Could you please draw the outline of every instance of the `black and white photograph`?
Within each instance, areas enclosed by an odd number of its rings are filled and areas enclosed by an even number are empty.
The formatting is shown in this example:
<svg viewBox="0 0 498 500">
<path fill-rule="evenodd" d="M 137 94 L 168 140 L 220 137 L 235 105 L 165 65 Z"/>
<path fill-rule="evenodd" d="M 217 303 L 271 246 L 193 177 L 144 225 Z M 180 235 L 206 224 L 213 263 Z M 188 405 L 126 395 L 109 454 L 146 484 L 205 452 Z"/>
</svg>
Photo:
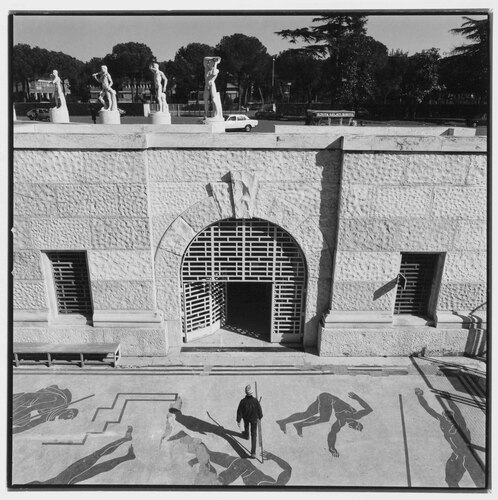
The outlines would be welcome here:
<svg viewBox="0 0 498 500">
<path fill-rule="evenodd" d="M 186 10 L 137 4 L 125 11 L 115 2 L 89 11 L 86 5 L 47 10 L 44 4 L 8 9 L 8 112 L 7 238 L 8 256 L 7 381 L 7 491 L 150 490 L 207 492 L 329 492 L 444 493 L 490 493 L 491 425 L 487 311 L 491 293 L 491 9 L 463 8 L 352 7 L 319 1 L 296 8 L 270 5 L 241 11 L 227 3 Z"/>
</svg>

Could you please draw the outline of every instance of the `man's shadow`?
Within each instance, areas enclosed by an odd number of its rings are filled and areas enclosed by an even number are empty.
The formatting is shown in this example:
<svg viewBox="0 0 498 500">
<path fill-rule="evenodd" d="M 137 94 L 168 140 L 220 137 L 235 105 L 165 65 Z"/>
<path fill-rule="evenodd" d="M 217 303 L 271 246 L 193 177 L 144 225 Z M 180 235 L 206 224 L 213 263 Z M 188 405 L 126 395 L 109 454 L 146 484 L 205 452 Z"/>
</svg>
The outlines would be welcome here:
<svg viewBox="0 0 498 500">
<path fill-rule="evenodd" d="M 178 422 L 191 431 L 206 435 L 210 433 L 218 436 L 227 441 L 236 453 L 243 458 L 250 456 L 247 450 L 241 445 L 238 442 L 234 437 L 235 436 L 243 438 L 242 432 L 233 431 L 200 419 L 189 415 L 185 415 L 182 411 L 176 408 L 170 408 L 170 413 L 174 414 L 177 422 Z"/>
</svg>

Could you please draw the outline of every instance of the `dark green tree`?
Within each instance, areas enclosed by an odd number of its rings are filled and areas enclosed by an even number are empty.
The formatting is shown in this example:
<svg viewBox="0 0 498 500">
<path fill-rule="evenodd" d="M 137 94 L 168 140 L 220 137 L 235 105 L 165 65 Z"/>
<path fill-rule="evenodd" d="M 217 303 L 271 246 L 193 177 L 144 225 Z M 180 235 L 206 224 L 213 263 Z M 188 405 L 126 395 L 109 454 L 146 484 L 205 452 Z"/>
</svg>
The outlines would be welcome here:
<svg viewBox="0 0 498 500">
<path fill-rule="evenodd" d="M 401 90 L 410 109 L 410 118 L 415 118 L 416 108 L 418 104 L 422 103 L 427 96 L 440 89 L 439 80 L 439 70 L 440 60 L 439 49 L 432 48 L 415 54 L 408 59 L 408 65 L 401 84 Z"/>
<path fill-rule="evenodd" d="M 408 53 L 397 49 L 390 52 L 384 65 L 379 67 L 377 73 L 377 83 L 378 101 L 386 104 L 390 99 L 399 98 L 401 91 L 401 84 L 408 65 Z"/>
<path fill-rule="evenodd" d="M 35 64 L 34 59 L 34 55 L 31 46 L 24 44 L 18 44 L 13 47 L 12 54 L 12 79 L 18 93 L 20 88 L 21 90 L 25 101 L 29 99 L 29 81 L 33 80 L 35 72 L 34 67 Z"/>
<path fill-rule="evenodd" d="M 84 63 L 68 55 L 61 52 L 49 52 L 47 65 L 49 75 L 55 68 L 59 73 L 65 93 L 69 90 L 71 97 L 76 99 L 83 98 L 84 100 L 86 93 L 86 86 L 82 76 L 85 65 Z M 70 89 L 65 88 L 66 80 L 69 84 L 69 88 Z"/>
<path fill-rule="evenodd" d="M 173 103 L 184 102 L 185 99 L 178 100 L 178 87 L 177 83 L 178 83 L 175 72 L 175 66 L 174 61 L 170 60 L 159 63 L 159 67 L 165 74 L 168 80 L 167 88 L 168 102 Z"/>
<path fill-rule="evenodd" d="M 247 103 L 251 88 L 260 86 L 263 81 L 269 81 L 268 71 L 271 67 L 271 57 L 267 52 L 266 47 L 255 37 L 248 36 L 243 34 L 234 34 L 222 38 L 216 47 L 216 55 L 221 56 L 221 62 L 219 66 L 221 79 L 219 80 L 233 81 L 237 84 L 239 95 L 239 108 L 242 102 Z"/>
<path fill-rule="evenodd" d="M 114 82 L 117 89 L 122 88 L 124 84 L 129 84 L 134 92 L 134 98 L 137 103 L 140 99 L 139 92 L 139 84 L 145 81 L 151 81 L 152 77 L 149 66 L 155 59 L 151 49 L 146 44 L 134 42 L 128 42 L 115 45 L 112 50 L 112 53 L 105 56 L 103 60 L 103 64 L 107 65 Z M 95 72 L 100 68 L 96 68 Z"/>
<path fill-rule="evenodd" d="M 84 63 L 62 52 L 56 52 L 38 47 L 31 48 L 28 44 L 19 44 L 13 47 L 12 58 L 12 65 L 14 85 L 18 88 L 20 86 L 24 95 L 24 99 L 29 99 L 28 92 L 28 85 L 30 81 L 34 81 L 38 79 L 50 79 L 51 72 L 55 69 L 58 71 L 64 87 L 66 82 L 68 82 L 71 93 L 74 97 L 79 97 L 81 93 L 81 74 L 84 68 Z M 64 90 L 69 91 L 66 87 Z"/>
<path fill-rule="evenodd" d="M 376 76 L 379 67 L 383 66 L 387 57 L 387 49 L 384 45 L 370 37 L 366 36 L 366 27 L 367 17 L 360 15 L 323 15 L 312 20 L 316 25 L 309 27 L 290 30 L 283 30 L 276 33 L 293 43 L 300 41 L 307 43 L 303 50 L 313 55 L 324 59 L 324 88 L 328 89 L 328 98 L 334 105 L 349 104 L 354 106 L 363 103 L 374 96 L 376 92 Z"/>
<path fill-rule="evenodd" d="M 481 100 L 487 101 L 490 83 L 489 78 L 490 59 L 489 54 L 489 19 L 476 20 L 469 17 L 463 17 L 464 22 L 461 27 L 450 30 L 451 33 L 458 34 L 466 38 L 470 43 L 458 46 L 452 51 L 452 55 L 462 58 L 458 61 L 455 59 L 452 60 L 467 69 L 461 76 L 455 75 L 459 80 L 462 80 L 461 84 L 466 87 Z"/>
<path fill-rule="evenodd" d="M 440 84 L 445 91 L 447 98 L 454 102 L 467 101 L 472 98 L 470 96 L 475 94 L 476 90 L 475 81 L 475 66 L 471 57 L 460 55 L 454 55 L 448 57 L 442 58 L 440 62 L 439 77 Z"/>
<path fill-rule="evenodd" d="M 98 87 L 99 85 L 95 80 L 92 75 L 100 70 L 101 65 L 105 64 L 103 58 L 97 57 L 93 57 L 89 61 L 85 63 L 82 69 L 79 77 L 80 85 L 80 94 L 84 102 L 89 101 L 90 97 L 90 87 Z"/>
<path fill-rule="evenodd" d="M 203 61 L 204 57 L 215 55 L 215 49 L 207 44 L 195 43 L 191 43 L 178 50 L 172 63 L 168 63 L 168 72 L 166 72 L 167 77 L 176 85 L 175 89 L 176 99 L 186 101 L 191 91 L 202 91 L 204 87 L 204 70 Z"/>
<path fill-rule="evenodd" d="M 290 49 L 280 53 L 275 60 L 275 71 L 279 79 L 292 84 L 292 91 L 296 101 L 310 103 L 316 98 L 322 87 L 322 75 L 323 61 L 315 56 L 299 49 Z"/>
<path fill-rule="evenodd" d="M 305 48 L 307 52 L 324 57 L 331 56 L 338 56 L 344 39 L 351 35 L 366 34 L 365 25 L 368 17 L 360 15 L 324 15 L 313 19 L 313 23 L 321 23 L 314 26 L 289 30 L 283 30 L 276 33 L 286 39 L 293 43 L 301 40 L 308 44 Z"/>
<path fill-rule="evenodd" d="M 349 104 L 355 109 L 360 106 L 364 105 L 373 100 L 378 92 L 378 79 L 380 71 L 386 64 L 388 60 L 388 50 L 386 46 L 370 37 L 362 34 L 354 34 L 346 36 L 346 44 L 339 65 L 340 74 L 342 75 L 340 84 L 337 91 L 336 101 L 340 103 Z"/>
<path fill-rule="evenodd" d="M 463 18 L 465 21 L 461 27 L 450 30 L 451 33 L 460 34 L 472 42 L 472 43 L 462 45 L 454 48 L 452 52 L 457 55 L 464 54 L 480 58 L 484 61 L 487 60 L 489 53 L 489 19 L 477 20 L 464 16 Z"/>
</svg>

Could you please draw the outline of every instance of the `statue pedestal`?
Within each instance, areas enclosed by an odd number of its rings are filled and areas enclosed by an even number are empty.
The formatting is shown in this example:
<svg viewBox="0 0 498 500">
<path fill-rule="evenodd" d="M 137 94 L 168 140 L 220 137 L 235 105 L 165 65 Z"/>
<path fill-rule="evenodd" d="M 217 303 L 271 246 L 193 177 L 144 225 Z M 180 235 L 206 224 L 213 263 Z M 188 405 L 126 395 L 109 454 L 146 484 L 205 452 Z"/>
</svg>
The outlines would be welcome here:
<svg viewBox="0 0 498 500">
<path fill-rule="evenodd" d="M 99 122 L 102 124 L 120 124 L 120 116 L 119 111 L 113 111 L 101 109 L 99 112 Z"/>
<path fill-rule="evenodd" d="M 68 110 L 66 106 L 62 106 L 58 108 L 57 107 L 51 108 L 50 108 L 49 112 L 50 122 L 53 123 L 68 123 L 70 122 Z"/>
<path fill-rule="evenodd" d="M 160 125 L 167 124 L 167 125 L 171 124 L 171 116 L 168 110 L 165 112 L 153 112 L 149 114 L 148 118 L 150 123 L 157 125 Z"/>
<path fill-rule="evenodd" d="M 225 120 L 221 117 L 209 117 L 204 119 L 204 123 L 210 126 L 211 128 L 211 132 L 214 133 L 224 133 L 225 131 Z"/>
</svg>

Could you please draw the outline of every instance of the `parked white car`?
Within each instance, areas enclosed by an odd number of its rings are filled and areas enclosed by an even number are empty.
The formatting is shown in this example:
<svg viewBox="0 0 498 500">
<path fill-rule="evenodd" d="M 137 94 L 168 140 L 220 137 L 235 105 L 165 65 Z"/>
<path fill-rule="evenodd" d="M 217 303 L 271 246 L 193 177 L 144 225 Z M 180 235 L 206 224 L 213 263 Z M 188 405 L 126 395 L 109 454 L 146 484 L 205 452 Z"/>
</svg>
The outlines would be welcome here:
<svg viewBox="0 0 498 500">
<path fill-rule="evenodd" d="M 258 120 L 250 119 L 247 115 L 237 114 L 234 114 L 226 116 L 225 121 L 225 130 L 243 130 L 247 132 L 250 132 L 252 128 L 256 127 L 258 124 Z"/>
</svg>

